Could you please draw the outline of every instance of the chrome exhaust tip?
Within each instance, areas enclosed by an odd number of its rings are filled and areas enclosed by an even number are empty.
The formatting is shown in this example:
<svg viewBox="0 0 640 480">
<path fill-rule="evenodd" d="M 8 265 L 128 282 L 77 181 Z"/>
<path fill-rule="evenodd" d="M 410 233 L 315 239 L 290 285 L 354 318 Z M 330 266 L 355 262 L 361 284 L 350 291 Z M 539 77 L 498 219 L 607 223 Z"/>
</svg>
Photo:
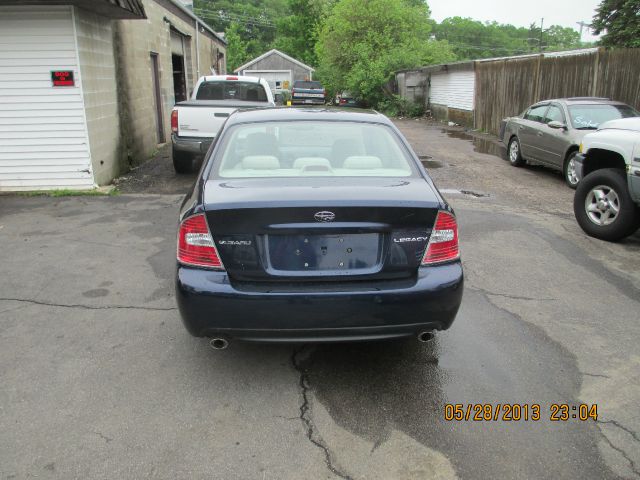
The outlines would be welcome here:
<svg viewBox="0 0 640 480">
<path fill-rule="evenodd" d="M 424 343 L 430 342 L 435 336 L 434 332 L 432 331 L 425 331 L 418 333 L 417 337 L 419 342 Z"/>
<path fill-rule="evenodd" d="M 227 348 L 229 344 L 228 340 L 224 338 L 218 337 L 214 337 L 210 339 L 210 346 L 215 350 L 223 350 Z"/>
</svg>

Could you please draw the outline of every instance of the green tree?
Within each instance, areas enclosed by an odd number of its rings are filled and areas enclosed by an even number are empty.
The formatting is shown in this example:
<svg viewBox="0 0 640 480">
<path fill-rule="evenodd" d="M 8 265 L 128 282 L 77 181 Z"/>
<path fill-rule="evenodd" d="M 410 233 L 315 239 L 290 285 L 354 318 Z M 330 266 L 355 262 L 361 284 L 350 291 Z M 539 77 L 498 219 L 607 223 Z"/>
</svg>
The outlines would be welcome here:
<svg viewBox="0 0 640 480">
<path fill-rule="evenodd" d="M 241 36 L 242 28 L 239 23 L 231 23 L 225 32 L 225 38 L 228 42 L 227 49 L 227 69 L 230 73 L 250 59 L 250 56 L 247 51 L 247 43 Z"/>
<path fill-rule="evenodd" d="M 289 15 L 282 17 L 276 21 L 276 36 L 274 47 L 309 65 L 315 66 L 317 62 L 315 47 L 321 25 L 334 0 L 288 0 L 288 7 Z"/>
<path fill-rule="evenodd" d="M 206 21 L 216 31 L 227 31 L 233 22 L 238 25 L 237 32 L 245 44 L 249 58 L 253 58 L 269 50 L 276 36 L 276 20 L 286 13 L 287 0 L 245 0 L 241 1 L 231 0 L 194 0 L 194 12 Z"/>
<path fill-rule="evenodd" d="M 613 46 L 633 48 L 640 47 L 640 0 L 603 0 L 597 8 L 592 24 L 595 34 L 599 34 L 604 33 L 599 42 L 605 46 Z"/>
<path fill-rule="evenodd" d="M 579 48 L 581 45 L 579 32 L 572 28 L 559 26 L 560 25 L 553 25 L 543 33 L 543 39 L 546 51 L 552 51 L 567 50 L 572 49 Z"/>
<path fill-rule="evenodd" d="M 445 18 L 440 24 L 435 24 L 433 28 L 437 40 L 447 40 L 459 59 L 477 59 L 504 56 L 509 56 L 541 51 L 553 51 L 579 48 L 581 45 L 578 31 L 571 28 L 554 25 L 544 30 L 541 35 L 540 27 L 533 24 L 529 27 L 518 27 L 508 24 L 500 24 L 496 22 L 481 22 L 469 18 L 455 17 Z"/>
<path fill-rule="evenodd" d="M 376 105 L 385 98 L 392 97 L 387 85 L 396 70 L 455 60 L 455 56 L 446 42 L 437 41 L 431 38 L 430 12 L 426 4 L 408 3 L 404 0 L 338 0 L 321 28 L 316 48 L 319 62 L 319 74 L 326 86 L 333 91 L 347 90 L 359 96 L 372 105 Z"/>
<path fill-rule="evenodd" d="M 529 29 L 500 24 L 496 22 L 488 22 L 484 23 L 470 18 L 452 17 L 444 19 L 441 23 L 434 26 L 434 33 L 437 39 L 448 41 L 458 58 L 462 60 L 516 55 L 530 52 L 531 48 L 529 44 Z"/>
</svg>

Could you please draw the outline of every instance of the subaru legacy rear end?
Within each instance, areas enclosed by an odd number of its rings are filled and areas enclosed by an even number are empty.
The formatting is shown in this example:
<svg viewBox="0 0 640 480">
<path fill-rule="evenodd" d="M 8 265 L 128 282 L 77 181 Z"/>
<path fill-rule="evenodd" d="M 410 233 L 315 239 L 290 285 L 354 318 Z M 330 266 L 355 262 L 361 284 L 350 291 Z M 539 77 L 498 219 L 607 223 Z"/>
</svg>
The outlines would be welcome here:
<svg viewBox="0 0 640 480">
<path fill-rule="evenodd" d="M 182 206 L 178 235 L 176 288 L 178 304 L 185 326 L 192 335 L 216 338 L 222 346 L 232 339 L 273 342 L 370 340 L 417 336 L 428 339 L 434 331 L 450 328 L 460 305 L 463 288 L 463 276 L 458 247 L 458 229 L 454 213 L 436 189 L 406 141 L 386 117 L 373 113 L 322 110 L 316 112 L 293 108 L 233 113 L 220 135 L 192 191 Z"/>
</svg>

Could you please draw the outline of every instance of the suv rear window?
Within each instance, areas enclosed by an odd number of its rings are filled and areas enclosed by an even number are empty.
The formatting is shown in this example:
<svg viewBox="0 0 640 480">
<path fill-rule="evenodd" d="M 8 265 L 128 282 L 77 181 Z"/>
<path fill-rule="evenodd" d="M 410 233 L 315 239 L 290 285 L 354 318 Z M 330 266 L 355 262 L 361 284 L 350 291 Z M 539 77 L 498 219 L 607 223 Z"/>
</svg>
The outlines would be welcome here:
<svg viewBox="0 0 640 480">
<path fill-rule="evenodd" d="M 236 81 L 207 81 L 202 83 L 198 89 L 196 96 L 196 100 L 233 100 L 263 102 L 268 102 L 267 94 L 263 86 L 259 83 Z"/>
<path fill-rule="evenodd" d="M 323 89 L 323 87 L 321 83 L 317 81 L 298 81 L 294 82 L 294 88 L 305 89 Z"/>
</svg>

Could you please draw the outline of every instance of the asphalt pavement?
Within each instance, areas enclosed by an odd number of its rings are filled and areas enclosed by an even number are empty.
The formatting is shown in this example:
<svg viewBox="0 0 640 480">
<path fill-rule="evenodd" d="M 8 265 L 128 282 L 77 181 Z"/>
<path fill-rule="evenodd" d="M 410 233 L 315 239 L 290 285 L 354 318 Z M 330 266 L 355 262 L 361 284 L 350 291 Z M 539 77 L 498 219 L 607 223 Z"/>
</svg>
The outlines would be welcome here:
<svg viewBox="0 0 640 480">
<path fill-rule="evenodd" d="M 194 177 L 174 176 L 165 151 L 118 182 L 123 195 L 108 197 L 0 197 L 0 479 L 52 478 L 69 479 L 155 478 L 234 479 L 349 479 L 640 478 L 640 235 L 616 245 L 586 237 L 573 220 L 570 191 L 559 174 L 539 167 L 514 168 L 498 156 L 500 149 L 493 139 L 414 120 L 397 121 L 458 214 L 466 283 L 462 310 L 451 328 L 427 344 L 409 341 L 356 344 L 282 346 L 234 343 L 225 351 L 211 351 L 206 340 L 190 337 L 179 320 L 173 293 L 177 214 L 181 197 Z M 445 404 L 515 405 L 540 405 L 539 421 L 446 421 Z M 597 405 L 598 421 L 574 419 L 551 421 L 552 404 Z"/>
</svg>

